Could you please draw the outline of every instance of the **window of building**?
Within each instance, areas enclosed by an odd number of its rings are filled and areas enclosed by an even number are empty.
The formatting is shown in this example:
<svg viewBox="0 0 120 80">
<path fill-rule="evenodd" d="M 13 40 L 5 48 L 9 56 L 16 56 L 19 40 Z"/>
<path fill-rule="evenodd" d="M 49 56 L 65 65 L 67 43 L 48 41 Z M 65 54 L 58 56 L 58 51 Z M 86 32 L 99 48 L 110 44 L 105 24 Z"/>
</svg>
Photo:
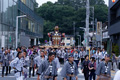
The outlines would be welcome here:
<svg viewBox="0 0 120 80">
<path fill-rule="evenodd" d="M 28 20 L 28 30 L 31 31 L 31 22 L 32 21 Z"/>
<path fill-rule="evenodd" d="M 0 22 L 1 24 L 2 16 L 2 0 L 0 0 Z"/>
<path fill-rule="evenodd" d="M 26 4 L 26 0 L 20 0 L 25 4 Z"/>
<path fill-rule="evenodd" d="M 9 10 L 8 8 L 9 13 L 8 16 L 9 20 L 9 24 L 12 25 L 13 25 L 13 11 L 14 13 L 13 9 L 14 5 L 13 4 L 13 0 L 9 0 Z"/>
<path fill-rule="evenodd" d="M 27 26 L 28 23 L 27 18 L 21 18 L 21 29 L 22 29 L 26 30 Z"/>
<path fill-rule="evenodd" d="M 119 17 L 120 15 L 120 6 L 117 10 L 116 17 Z"/>
<path fill-rule="evenodd" d="M 39 32 L 37 33 L 42 33 L 43 31 L 43 27 L 39 24 L 38 28 L 39 26 Z"/>
<path fill-rule="evenodd" d="M 32 32 L 35 32 L 35 23 L 33 22 L 32 28 L 33 26 Z"/>
<path fill-rule="evenodd" d="M 16 2 L 13 2 L 13 25 L 15 28 L 16 24 L 16 17 L 18 14 L 17 10 L 17 6 Z"/>
<path fill-rule="evenodd" d="M 2 7 L 3 5 L 3 10 L 2 14 L 3 18 L 2 17 L 3 23 L 8 23 L 8 13 L 9 15 L 8 8 L 8 0 L 3 0 L 3 1 L 2 5 L 3 3 Z"/>
</svg>

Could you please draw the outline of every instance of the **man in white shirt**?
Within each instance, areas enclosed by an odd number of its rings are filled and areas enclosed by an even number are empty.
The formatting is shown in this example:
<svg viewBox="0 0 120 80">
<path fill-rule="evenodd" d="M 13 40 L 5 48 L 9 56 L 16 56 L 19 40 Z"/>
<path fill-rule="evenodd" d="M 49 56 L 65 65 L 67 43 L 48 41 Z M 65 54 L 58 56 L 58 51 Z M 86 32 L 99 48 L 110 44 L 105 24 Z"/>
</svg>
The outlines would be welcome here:
<svg viewBox="0 0 120 80">
<path fill-rule="evenodd" d="M 117 71 L 114 77 L 114 80 L 120 80 L 120 70 L 118 71 Z"/>
</svg>

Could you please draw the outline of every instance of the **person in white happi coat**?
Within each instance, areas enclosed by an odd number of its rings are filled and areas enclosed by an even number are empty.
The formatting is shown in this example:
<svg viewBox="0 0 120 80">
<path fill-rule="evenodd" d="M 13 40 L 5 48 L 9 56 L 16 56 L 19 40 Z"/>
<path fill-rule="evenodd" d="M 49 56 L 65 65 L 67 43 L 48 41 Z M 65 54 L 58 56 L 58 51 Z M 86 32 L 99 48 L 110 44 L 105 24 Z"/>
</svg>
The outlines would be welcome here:
<svg viewBox="0 0 120 80">
<path fill-rule="evenodd" d="M 10 56 L 10 62 L 13 60 L 12 57 L 13 56 L 11 50 L 12 49 L 8 49 L 8 53 Z M 9 65 L 9 73 L 10 75 L 11 68 Z"/>
<path fill-rule="evenodd" d="M 27 56 L 27 51 L 25 50 L 23 50 L 23 68 L 24 76 L 24 80 L 28 79 L 27 78 L 27 74 L 28 76 L 27 72 L 28 72 L 29 60 L 29 56 Z"/>
<path fill-rule="evenodd" d="M 31 72 L 32 70 L 32 75 L 34 78 L 35 68 L 35 60 L 34 60 L 36 56 L 37 58 L 37 54 L 35 50 L 29 57 L 29 79 L 31 76 Z"/>
<path fill-rule="evenodd" d="M 74 59 L 73 54 L 69 54 L 68 57 L 68 62 L 67 60 L 63 67 L 61 71 L 61 75 L 63 78 L 63 80 L 78 80 L 77 74 L 78 75 L 79 74 L 77 65 L 76 64 L 74 61 Z"/>
<path fill-rule="evenodd" d="M 68 58 L 71 53 L 69 48 L 68 50 L 67 48 L 67 50 L 64 56 L 64 62 L 68 61 Z"/>
<path fill-rule="evenodd" d="M 95 60 L 96 58 L 96 66 L 97 68 L 99 64 L 102 60 L 102 54 L 99 49 L 96 51 Z"/>
<path fill-rule="evenodd" d="M 16 80 L 23 80 L 23 61 L 22 63 L 23 59 L 22 61 L 23 54 L 20 52 L 18 52 L 17 56 L 10 64 L 11 68 L 13 68 L 15 73 Z"/>
<path fill-rule="evenodd" d="M 38 76 L 37 80 L 57 80 L 57 70 L 56 63 L 53 61 L 55 57 L 55 54 L 53 52 L 49 52 L 48 59 L 42 62 L 42 63 L 38 69 L 38 70 L 37 72 Z M 40 76 L 41 74 L 41 78 Z"/>
<path fill-rule="evenodd" d="M 58 58 L 56 54 L 57 53 L 53 53 L 55 54 L 55 59 L 54 60 L 57 66 L 57 71 L 60 67 L 60 63 Z"/>
<path fill-rule="evenodd" d="M 90 57 L 94 57 L 95 51 L 95 49 L 93 47 L 90 52 Z"/>
<path fill-rule="evenodd" d="M 44 54 L 47 58 L 48 54 L 47 49 L 46 51 L 45 49 Z"/>
<path fill-rule="evenodd" d="M 6 67 L 6 74 L 5 74 L 7 77 L 8 73 L 8 69 L 10 61 L 10 55 L 9 55 L 7 50 L 5 50 L 5 54 L 4 52 L 2 58 L 1 64 L 2 62 L 2 77 L 4 77 L 4 71 Z"/>
<path fill-rule="evenodd" d="M 58 57 L 60 58 L 61 56 L 60 57 L 61 53 L 61 50 L 60 47 L 57 51 L 56 49 Z"/>
<path fill-rule="evenodd" d="M 42 50 L 42 49 L 43 48 L 39 47 L 37 52 L 38 52 L 39 57 L 40 55 L 40 54 Z"/>
<path fill-rule="evenodd" d="M 74 61 L 76 64 L 78 68 L 79 61 L 80 59 L 80 55 L 77 50 L 76 51 L 75 50 L 73 54 L 74 58 Z"/>
<path fill-rule="evenodd" d="M 105 58 L 106 53 L 107 55 L 107 50 L 106 52 L 104 48 L 102 50 L 102 58 L 104 61 Z"/>
<path fill-rule="evenodd" d="M 81 50 L 79 54 L 80 54 L 81 62 L 81 64 L 84 60 L 85 55 L 87 55 L 84 49 L 82 47 Z"/>
<path fill-rule="evenodd" d="M 64 61 L 65 51 L 66 50 L 62 49 L 61 54 L 61 64 L 64 64 Z"/>
<path fill-rule="evenodd" d="M 48 60 L 46 59 L 49 57 L 45 56 L 44 51 L 41 51 L 37 57 L 36 56 L 34 60 L 35 62 L 35 67 L 39 67 L 44 60 Z"/>
<path fill-rule="evenodd" d="M 60 63 L 63 64 L 64 62 L 64 57 L 65 51 L 63 49 L 59 49 L 57 52 L 59 59 Z"/>
<path fill-rule="evenodd" d="M 21 52 L 21 47 L 19 47 L 15 50 L 14 54 L 15 58 L 17 56 L 18 52 Z"/>
</svg>

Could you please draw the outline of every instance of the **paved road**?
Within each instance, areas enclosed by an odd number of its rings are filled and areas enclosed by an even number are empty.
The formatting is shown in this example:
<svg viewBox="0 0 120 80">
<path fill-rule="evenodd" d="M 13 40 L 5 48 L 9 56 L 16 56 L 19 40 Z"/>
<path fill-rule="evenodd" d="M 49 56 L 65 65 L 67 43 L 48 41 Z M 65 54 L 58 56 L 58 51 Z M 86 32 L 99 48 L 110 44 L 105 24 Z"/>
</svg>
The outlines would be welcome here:
<svg viewBox="0 0 120 80">
<path fill-rule="evenodd" d="M 14 70 L 12 68 L 11 73 L 12 74 L 10 74 L 7 76 L 1 77 L 2 69 L 0 66 L 0 80 L 15 80 L 14 74 Z M 84 80 L 84 77 L 79 67 L 78 71 L 79 70 L 78 80 Z M 58 79 L 56 80 L 62 80 L 62 77 L 60 76 L 60 72 L 62 68 L 62 65 L 58 70 Z M 27 80 L 37 80 L 37 75 L 35 75 L 35 77 L 28 78 Z M 112 79 L 110 80 L 113 80 L 114 74 L 115 76 L 115 71 L 111 71 L 111 73 Z"/>
<path fill-rule="evenodd" d="M 1 77 L 2 69 L 0 66 L 0 80 L 15 80 L 14 74 L 14 70 L 12 68 L 11 73 L 12 74 L 10 74 L 7 76 Z M 80 69 L 79 68 L 79 72 L 80 72 L 78 76 L 79 79 L 77 80 L 84 80 L 84 77 Z M 62 68 L 61 66 L 58 70 L 58 79 L 56 80 L 62 80 L 62 77 L 60 76 L 60 72 Z M 26 80 L 37 80 L 37 75 L 34 77 L 29 78 Z"/>
</svg>

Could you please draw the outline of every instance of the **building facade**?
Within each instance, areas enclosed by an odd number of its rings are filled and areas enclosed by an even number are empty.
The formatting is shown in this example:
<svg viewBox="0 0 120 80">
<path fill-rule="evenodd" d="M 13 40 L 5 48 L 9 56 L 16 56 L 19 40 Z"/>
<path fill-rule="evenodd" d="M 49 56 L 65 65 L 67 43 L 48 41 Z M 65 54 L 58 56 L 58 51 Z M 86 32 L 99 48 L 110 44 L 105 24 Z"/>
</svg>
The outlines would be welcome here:
<svg viewBox="0 0 120 80">
<path fill-rule="evenodd" d="M 113 44 L 117 44 L 119 47 L 119 53 L 120 51 L 120 1 L 119 0 L 115 0 L 114 4 L 112 1 L 113 0 L 109 0 L 109 8 L 108 21 L 109 19 L 108 27 L 109 25 L 108 30 L 110 37 L 111 43 Z"/>
<path fill-rule="evenodd" d="M 21 46 L 25 46 L 27 47 L 31 45 L 36 45 L 36 43 L 40 40 L 38 39 L 43 37 L 43 18 L 42 18 L 35 14 L 34 8 L 35 10 L 36 1 L 34 0 L 0 0 L 0 37 L 1 35 L 0 40 L 0 47 L 11 47 L 15 48 L 15 40 L 16 42 L 15 36 L 16 22 L 16 18 L 17 16 L 26 15 L 26 17 L 20 18 L 18 20 L 18 45 Z"/>
<path fill-rule="evenodd" d="M 107 50 L 108 54 L 110 51 L 110 37 L 108 33 L 108 22 L 106 22 L 102 24 L 102 43 L 105 50 Z"/>
<path fill-rule="evenodd" d="M 74 35 L 65 35 L 64 39 L 62 39 L 62 43 L 64 43 L 64 46 L 74 46 L 75 43 L 74 40 L 75 42 Z"/>
</svg>

